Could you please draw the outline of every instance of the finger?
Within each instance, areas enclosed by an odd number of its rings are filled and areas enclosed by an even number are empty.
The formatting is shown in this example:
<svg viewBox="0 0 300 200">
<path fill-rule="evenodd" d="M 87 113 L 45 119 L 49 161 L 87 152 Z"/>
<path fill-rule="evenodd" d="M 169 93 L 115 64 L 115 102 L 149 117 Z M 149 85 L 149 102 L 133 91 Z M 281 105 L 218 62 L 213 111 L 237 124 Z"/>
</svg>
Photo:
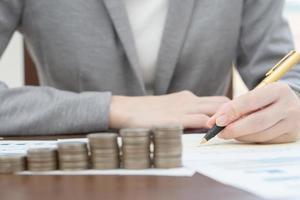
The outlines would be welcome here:
<svg viewBox="0 0 300 200">
<path fill-rule="evenodd" d="M 192 114 L 184 116 L 183 121 L 183 126 L 186 128 L 208 128 L 206 124 L 207 121 L 209 117 L 203 114 Z"/>
<path fill-rule="evenodd" d="M 276 138 L 268 141 L 265 143 L 272 144 L 287 143 L 294 142 L 298 140 L 299 138 L 299 133 L 295 131 L 294 132 L 283 134 Z"/>
<path fill-rule="evenodd" d="M 212 118 L 212 119 L 217 125 L 221 126 L 225 126 L 238 119 L 244 115 L 255 111 L 271 104 L 278 100 L 279 96 L 279 94 L 270 88 L 275 87 L 270 84 L 262 88 L 255 89 L 251 91 L 246 94 L 239 97 L 229 102 L 224 104 L 220 109 Z M 208 122 L 213 123 L 211 120 Z"/>
<path fill-rule="evenodd" d="M 216 124 L 216 120 L 219 115 L 218 114 L 226 104 L 227 103 L 230 101 L 226 102 L 218 106 L 217 110 L 214 110 L 214 113 L 210 112 L 212 113 L 208 113 L 208 114 L 210 117 L 207 122 L 207 126 L 210 128 L 211 128 Z"/>
<path fill-rule="evenodd" d="M 191 112 L 191 114 L 205 114 L 209 116 L 213 116 L 211 115 L 215 114 L 222 104 L 221 104 L 217 102 L 212 102 L 208 103 L 197 103 L 199 104 L 195 106 Z"/>
<path fill-rule="evenodd" d="M 215 115 L 214 115 L 210 117 L 207 122 L 207 126 L 210 128 L 211 128 L 215 125 L 217 116 Z"/>
<path fill-rule="evenodd" d="M 282 120 L 280 121 L 271 127 L 259 132 L 256 132 L 256 133 L 243 136 L 235 138 L 236 140 L 249 143 L 264 143 L 271 140 L 276 138 L 280 136 L 285 133 L 286 133 L 287 123 L 285 120 Z"/>
<path fill-rule="evenodd" d="M 231 100 L 227 97 L 223 96 L 212 96 L 208 97 L 199 97 L 198 100 L 199 98 L 198 102 L 201 103 L 218 103 L 222 104 L 230 101 Z"/>
<path fill-rule="evenodd" d="M 284 113 L 280 111 L 278 103 L 277 104 L 273 104 L 263 109 L 246 116 L 245 116 L 230 124 L 220 133 L 220 137 L 224 138 L 225 139 L 232 139 L 251 134 L 260 132 L 274 126 L 277 123 L 286 117 Z"/>
</svg>

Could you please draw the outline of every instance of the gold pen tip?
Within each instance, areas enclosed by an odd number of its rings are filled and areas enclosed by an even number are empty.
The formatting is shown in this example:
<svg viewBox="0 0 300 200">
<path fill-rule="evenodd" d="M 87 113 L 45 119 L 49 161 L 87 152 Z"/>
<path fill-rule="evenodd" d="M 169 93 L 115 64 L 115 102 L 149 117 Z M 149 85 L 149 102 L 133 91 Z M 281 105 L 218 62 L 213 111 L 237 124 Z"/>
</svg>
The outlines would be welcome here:
<svg viewBox="0 0 300 200">
<path fill-rule="evenodd" d="M 204 144 L 208 141 L 204 138 L 203 138 L 200 143 L 200 144 Z"/>
</svg>

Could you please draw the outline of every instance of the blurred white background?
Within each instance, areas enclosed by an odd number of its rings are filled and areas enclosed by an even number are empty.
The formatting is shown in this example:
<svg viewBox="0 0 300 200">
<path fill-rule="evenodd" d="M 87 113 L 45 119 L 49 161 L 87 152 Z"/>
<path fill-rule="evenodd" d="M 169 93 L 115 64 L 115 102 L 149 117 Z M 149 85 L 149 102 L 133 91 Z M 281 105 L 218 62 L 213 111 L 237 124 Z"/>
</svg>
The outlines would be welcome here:
<svg viewBox="0 0 300 200">
<path fill-rule="evenodd" d="M 23 67 L 23 44 L 22 37 L 19 33 L 15 33 L 11 41 L 6 50 L 2 56 L 0 60 L 0 80 L 5 82 L 11 87 L 15 87 L 22 86 L 24 82 Z M 295 39 L 296 46 L 299 51 L 300 47 L 300 0 L 288 0 L 285 9 L 285 15 L 289 21 L 291 26 L 292 31 Z M 235 96 L 244 92 L 245 90 L 244 86 L 239 76 L 236 73 L 234 76 L 234 90 Z"/>
</svg>

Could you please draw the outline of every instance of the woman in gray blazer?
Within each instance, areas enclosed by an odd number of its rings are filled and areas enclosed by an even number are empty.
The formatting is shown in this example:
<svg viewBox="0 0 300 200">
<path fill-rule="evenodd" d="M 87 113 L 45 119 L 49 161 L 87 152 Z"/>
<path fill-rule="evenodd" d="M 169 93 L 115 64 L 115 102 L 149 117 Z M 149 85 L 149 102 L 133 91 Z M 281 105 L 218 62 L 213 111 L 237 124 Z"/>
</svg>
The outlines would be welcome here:
<svg viewBox="0 0 300 200">
<path fill-rule="evenodd" d="M 207 128 L 216 122 L 220 125 L 228 125 L 220 137 L 253 142 L 284 142 L 296 140 L 300 122 L 300 102 L 294 91 L 299 91 L 300 66 L 296 67 L 285 76 L 280 83 L 275 83 L 249 93 L 231 101 L 225 96 L 231 85 L 232 64 L 235 64 L 247 86 L 251 89 L 263 78 L 265 72 L 290 50 L 294 48 L 289 28 L 282 16 L 284 2 L 280 0 L 233 0 L 229 1 L 211 0 L 164 0 L 156 1 L 118 0 L 0 0 L 0 54 L 4 51 L 12 35 L 16 30 L 21 32 L 37 67 L 41 87 L 32 87 L 8 88 L 4 83 L 0 83 L 0 135 L 30 135 L 70 133 L 82 133 L 104 131 L 110 128 L 135 127 L 148 127 L 155 125 L 174 123 L 183 124 L 185 128 Z"/>
</svg>

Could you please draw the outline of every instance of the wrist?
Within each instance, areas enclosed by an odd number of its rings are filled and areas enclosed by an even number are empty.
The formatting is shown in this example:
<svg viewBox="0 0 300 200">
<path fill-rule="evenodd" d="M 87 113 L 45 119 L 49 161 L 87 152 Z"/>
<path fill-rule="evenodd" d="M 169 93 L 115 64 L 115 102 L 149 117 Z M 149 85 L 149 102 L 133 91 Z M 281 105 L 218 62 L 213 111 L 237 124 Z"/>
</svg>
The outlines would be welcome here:
<svg viewBox="0 0 300 200">
<path fill-rule="evenodd" d="M 128 103 L 128 102 L 131 97 L 121 96 L 112 96 L 110 105 L 109 114 L 109 128 L 114 129 L 119 129 L 123 127 L 125 127 L 125 125 L 129 118 L 128 113 L 129 112 L 125 111 L 125 108 Z"/>
</svg>

